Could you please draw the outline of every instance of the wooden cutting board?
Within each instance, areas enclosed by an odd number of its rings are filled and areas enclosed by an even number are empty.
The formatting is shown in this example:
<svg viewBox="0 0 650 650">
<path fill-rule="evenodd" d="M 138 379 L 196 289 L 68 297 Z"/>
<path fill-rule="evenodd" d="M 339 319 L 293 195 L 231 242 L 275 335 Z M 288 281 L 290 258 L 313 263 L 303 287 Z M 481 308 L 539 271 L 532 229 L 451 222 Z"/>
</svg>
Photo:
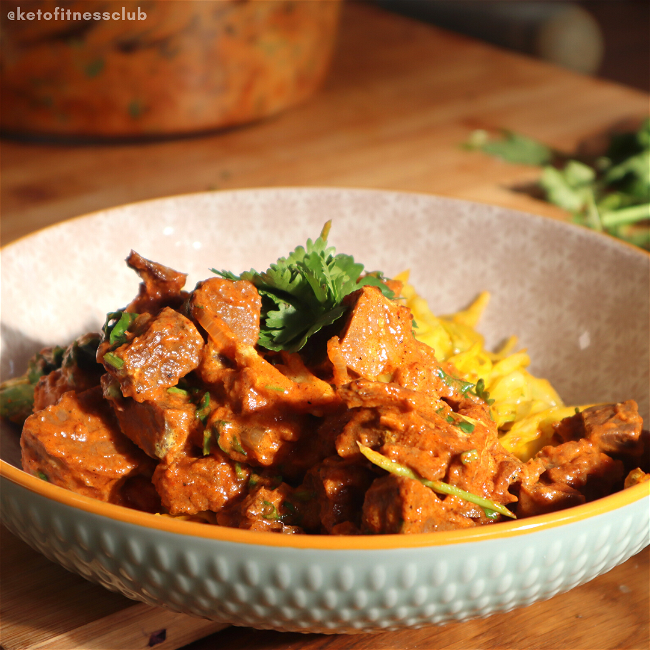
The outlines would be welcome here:
<svg viewBox="0 0 650 650">
<path fill-rule="evenodd" d="M 8 532 L 5 528 L 1 528 L 0 543 L 2 550 L 0 558 L 0 575 L 2 586 L 0 605 L 0 643 L 3 650 L 104 650 L 118 648 L 133 650 L 146 649 L 154 647 L 158 650 L 173 650 L 222 629 L 225 625 L 132 601 L 89 582 L 51 562 Z"/>
</svg>

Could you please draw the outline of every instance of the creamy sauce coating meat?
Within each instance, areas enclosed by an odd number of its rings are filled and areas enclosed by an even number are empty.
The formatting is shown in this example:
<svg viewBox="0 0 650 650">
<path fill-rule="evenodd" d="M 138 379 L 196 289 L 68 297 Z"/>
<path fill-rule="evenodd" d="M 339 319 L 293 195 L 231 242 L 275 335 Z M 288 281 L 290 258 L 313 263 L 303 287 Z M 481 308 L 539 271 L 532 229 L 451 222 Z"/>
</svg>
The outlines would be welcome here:
<svg viewBox="0 0 650 650">
<path fill-rule="evenodd" d="M 633 401 L 591 407 L 555 425 L 554 442 L 525 463 L 504 449 L 484 394 L 459 379 L 452 364 L 438 362 L 433 349 L 413 338 L 411 312 L 397 298 L 389 298 L 376 286 L 362 286 L 345 297 L 343 316 L 329 325 L 301 352 L 269 350 L 259 346 L 262 297 L 251 281 L 211 278 L 187 293 L 184 275 L 132 252 L 126 263 L 143 278 L 138 295 L 122 310 L 109 314 L 101 338 L 82 338 L 68 349 L 62 367 L 40 378 L 35 390 L 34 412 L 25 422 L 21 440 L 24 469 L 62 487 L 106 501 L 151 512 L 205 518 L 224 526 L 282 533 L 348 534 L 417 533 L 490 525 L 508 516 L 525 517 L 578 505 L 648 479 L 648 437 Z M 391 283 L 390 289 L 399 295 L 399 283 Z"/>
</svg>

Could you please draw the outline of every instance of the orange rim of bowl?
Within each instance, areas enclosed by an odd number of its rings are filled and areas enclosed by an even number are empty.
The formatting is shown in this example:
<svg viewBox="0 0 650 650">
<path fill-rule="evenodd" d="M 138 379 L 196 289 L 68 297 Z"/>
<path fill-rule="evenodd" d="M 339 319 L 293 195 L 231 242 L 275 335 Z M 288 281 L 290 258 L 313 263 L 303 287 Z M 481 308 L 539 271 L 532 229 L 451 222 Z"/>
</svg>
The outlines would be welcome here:
<svg viewBox="0 0 650 650">
<path fill-rule="evenodd" d="M 288 535 L 231 528 L 182 520 L 176 518 L 146 513 L 97 500 L 48 483 L 17 468 L 0 459 L 0 476 L 29 491 L 64 505 L 113 520 L 165 532 L 226 542 L 294 549 L 333 550 L 390 550 L 496 540 L 549 529 L 599 516 L 650 497 L 650 480 L 592 502 L 564 510 L 517 521 L 511 521 L 465 529 L 428 533 L 349 536 L 319 535 Z"/>
</svg>

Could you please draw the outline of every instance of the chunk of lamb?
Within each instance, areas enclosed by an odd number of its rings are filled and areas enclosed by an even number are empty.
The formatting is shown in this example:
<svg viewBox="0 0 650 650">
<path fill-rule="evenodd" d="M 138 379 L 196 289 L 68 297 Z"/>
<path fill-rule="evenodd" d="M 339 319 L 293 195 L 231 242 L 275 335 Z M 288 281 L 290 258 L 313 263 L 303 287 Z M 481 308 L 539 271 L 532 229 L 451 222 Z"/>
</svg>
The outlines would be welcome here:
<svg viewBox="0 0 650 650">
<path fill-rule="evenodd" d="M 309 472 L 305 481 L 305 485 L 311 486 L 317 499 L 320 523 L 325 532 L 332 533 L 343 524 L 347 522 L 353 529 L 358 530 L 361 523 L 361 511 L 365 495 L 376 476 L 369 468 L 364 465 L 353 463 L 335 456 L 327 459 Z"/>
<path fill-rule="evenodd" d="M 362 532 L 374 534 L 421 533 L 464 528 L 477 525 L 471 518 L 458 514 L 455 509 L 456 502 L 448 497 L 444 500 L 440 499 L 432 490 L 414 479 L 389 475 L 375 480 L 365 496 L 362 515 Z"/>
<path fill-rule="evenodd" d="M 126 397 L 131 397 L 137 401 L 156 400 L 163 391 L 176 385 L 180 379 L 199 366 L 204 340 L 193 323 L 187 318 L 173 309 L 166 307 L 155 318 L 151 319 L 146 330 L 140 335 L 109 353 L 105 353 L 102 357 L 105 369 L 119 381 L 122 393 Z"/>
<path fill-rule="evenodd" d="M 166 459 L 155 468 L 153 482 L 164 506 L 171 515 L 191 515 L 206 511 L 218 512 L 230 502 L 245 493 L 247 486 L 250 470 L 236 463 L 218 449 L 212 451 L 209 455 L 193 457 L 188 455 L 179 455 L 170 459 Z"/>
<path fill-rule="evenodd" d="M 273 409 L 250 413 L 236 413 L 227 405 L 220 405 L 211 412 L 205 427 L 205 435 L 209 437 L 209 444 L 213 443 L 228 454 L 235 461 L 248 463 L 254 466 L 263 467 L 275 466 L 285 458 L 305 429 L 305 425 L 308 420 L 306 415 Z"/>
<path fill-rule="evenodd" d="M 255 346 L 258 340 L 260 329 L 261 298 L 255 286 L 249 281 L 233 281 L 220 278 L 211 278 L 205 281 L 198 283 L 190 297 L 188 309 L 189 315 L 198 322 L 206 312 L 212 316 L 217 317 L 223 321 L 238 342 L 244 345 Z"/>
<path fill-rule="evenodd" d="M 184 448 L 189 439 L 197 446 L 201 446 L 202 442 L 203 428 L 200 420 L 196 417 L 197 409 L 186 394 L 166 391 L 162 391 L 156 400 L 147 400 L 140 402 L 122 396 L 117 381 L 107 373 L 102 379 L 103 394 L 113 408 L 122 432 L 152 458 L 163 459 L 169 454 L 175 454 Z"/>
<path fill-rule="evenodd" d="M 643 421 L 638 412 L 638 405 L 633 399 L 620 403 L 614 403 L 594 406 L 561 421 L 556 427 L 556 434 L 565 441 L 587 438 L 603 452 L 609 454 L 631 456 L 640 456 L 643 452 L 643 446 L 642 433 Z"/>
<path fill-rule="evenodd" d="M 258 341 L 260 326 L 261 299 L 254 285 L 247 281 L 234 281 L 218 278 L 213 278 L 197 284 L 188 301 L 187 314 L 209 334 L 197 372 L 202 381 L 209 384 L 222 383 L 228 375 L 234 372 L 238 348 L 255 346 Z"/>
<path fill-rule="evenodd" d="M 334 367 L 333 383 L 340 386 L 356 378 L 362 378 L 374 381 L 390 381 L 413 390 L 431 392 L 444 397 L 460 397 L 454 388 L 445 384 L 439 363 L 435 358 L 433 349 L 415 339 L 412 332 L 412 315 L 409 309 L 385 297 L 376 287 L 366 286 L 347 297 L 346 301 L 352 308 L 341 334 L 330 339 L 327 346 L 328 356 Z"/>
<path fill-rule="evenodd" d="M 128 266 L 137 272 L 143 281 L 140 285 L 138 296 L 127 306 L 126 311 L 137 314 L 148 313 L 155 315 L 164 307 L 180 308 L 187 295 L 183 290 L 187 275 L 176 271 L 170 268 L 144 258 L 132 250 L 126 261 Z"/>
<path fill-rule="evenodd" d="M 571 440 L 555 447 L 549 446 L 545 447 L 532 459 L 526 465 L 526 471 L 519 490 L 519 500 L 516 511 L 518 518 L 560 510 L 602 497 L 612 492 L 616 484 L 622 483 L 624 471 L 622 462 L 611 458 L 600 451 L 596 444 L 587 439 Z"/>
<path fill-rule="evenodd" d="M 240 502 L 229 512 L 225 512 L 217 518 L 219 524 L 243 529 L 291 534 L 304 533 L 303 529 L 296 524 L 299 517 L 291 500 L 295 490 L 286 483 L 281 483 L 276 487 L 263 484 L 254 486 L 245 498 Z"/>
<path fill-rule="evenodd" d="M 138 474 L 151 475 L 152 461 L 121 432 L 110 407 L 103 399 L 101 388 L 97 387 L 81 393 L 66 392 L 56 405 L 49 406 L 27 418 L 21 435 L 22 463 L 25 471 L 43 478 L 54 484 L 78 493 L 104 501 L 121 504 L 123 500 L 119 489 L 127 478 Z"/>
<path fill-rule="evenodd" d="M 430 394 L 415 391 L 390 383 L 357 380 L 338 390 L 348 409 L 348 420 L 336 440 L 337 453 L 343 458 L 359 457 L 359 443 L 371 448 L 392 460 L 408 467 L 424 478 L 431 480 L 443 480 L 468 491 L 504 504 L 516 500 L 509 492 L 509 485 L 515 481 L 521 463 L 505 452 L 498 441 L 496 425 L 490 417 L 487 405 L 470 399 L 454 402 L 455 410 L 443 400 L 432 400 Z M 466 502 L 466 515 L 481 518 L 481 510 Z"/>
</svg>

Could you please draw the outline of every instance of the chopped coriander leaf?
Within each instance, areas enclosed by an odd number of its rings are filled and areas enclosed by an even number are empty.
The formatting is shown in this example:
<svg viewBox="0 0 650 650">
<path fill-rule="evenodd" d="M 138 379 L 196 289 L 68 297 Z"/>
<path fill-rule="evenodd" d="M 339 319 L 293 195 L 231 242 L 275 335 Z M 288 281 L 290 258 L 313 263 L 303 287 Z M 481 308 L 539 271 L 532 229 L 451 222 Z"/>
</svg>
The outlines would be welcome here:
<svg viewBox="0 0 650 650">
<path fill-rule="evenodd" d="M 106 352 L 103 358 L 106 363 L 115 368 L 119 370 L 124 366 L 124 360 L 112 352 Z"/>
<path fill-rule="evenodd" d="M 236 280 L 247 280 L 256 286 L 262 299 L 261 324 L 258 345 L 274 351 L 283 350 L 294 352 L 300 350 L 311 336 L 340 318 L 348 309 L 341 301 L 349 294 L 365 285 L 377 286 L 387 298 L 392 298 L 395 294 L 382 282 L 380 273 L 362 275 L 364 268 L 362 264 L 355 262 L 352 256 L 336 253 L 334 248 L 327 245 L 327 238 L 331 224 L 329 220 L 323 228 L 320 236 L 313 242 L 310 238 L 305 247 L 299 246 L 287 258 L 281 257 L 263 273 L 251 270 L 238 276 L 229 271 L 211 270 L 225 279 Z"/>
<path fill-rule="evenodd" d="M 264 519 L 276 521 L 281 521 L 282 518 L 275 505 L 270 502 L 266 500 L 262 500 L 263 507 L 261 511 L 261 515 Z"/>
<path fill-rule="evenodd" d="M 135 321 L 139 314 L 122 311 L 108 312 L 104 325 L 102 329 L 105 339 L 107 339 L 112 347 L 116 347 L 127 342 L 126 333 L 131 324 Z"/>
<path fill-rule="evenodd" d="M 202 449 L 204 457 L 205 456 L 209 455 L 211 451 L 211 447 L 213 439 L 213 433 L 212 429 L 205 429 L 203 435 L 203 444 Z"/>
<path fill-rule="evenodd" d="M 46 474 L 39 470 L 37 472 L 38 479 L 39 478 L 47 482 L 49 482 L 49 479 Z"/>
<path fill-rule="evenodd" d="M 472 391 L 478 398 L 483 400 L 488 406 L 492 406 L 494 404 L 494 400 L 490 398 L 490 394 L 485 388 L 485 382 L 482 376 L 476 383 L 474 390 Z"/>
<path fill-rule="evenodd" d="M 491 520 L 496 520 L 498 517 L 500 513 L 496 511 L 490 509 L 484 506 L 483 510 L 486 517 Z"/>
<path fill-rule="evenodd" d="M 475 385 L 470 382 L 466 382 L 458 378 L 452 376 L 445 372 L 442 368 L 438 367 L 437 372 L 438 375 L 442 380 L 445 385 L 450 388 L 459 390 L 459 391 L 464 394 L 471 390 Z"/>
<path fill-rule="evenodd" d="M 477 449 L 473 449 L 461 453 L 460 456 L 461 462 L 465 465 L 470 464 L 477 461 L 479 457 Z"/>
<path fill-rule="evenodd" d="M 231 443 L 231 448 L 237 452 L 247 457 L 247 453 L 240 443 L 238 438 L 233 434 L 231 438 L 230 445 Z"/>
<path fill-rule="evenodd" d="M 462 431 L 467 434 L 471 434 L 474 430 L 477 421 L 472 418 L 456 413 L 453 415 L 447 415 L 446 421 L 451 424 L 458 427 Z M 455 415 L 461 418 L 460 422 L 453 416 Z"/>
<path fill-rule="evenodd" d="M 284 501 L 283 505 L 286 511 L 287 510 L 290 515 L 295 517 L 298 514 L 297 509 L 295 505 L 289 501 Z"/>
<path fill-rule="evenodd" d="M 113 327 L 110 333 L 109 339 L 110 345 L 122 345 L 127 341 L 126 334 L 128 328 L 138 316 L 138 314 L 125 312 L 122 313 L 119 319 Z"/>
<path fill-rule="evenodd" d="M 201 400 L 198 408 L 196 412 L 195 417 L 205 424 L 210 413 L 210 394 L 206 391 Z"/>
<path fill-rule="evenodd" d="M 460 421 L 457 425 L 463 432 L 467 434 L 471 434 L 474 431 L 475 425 L 469 422 L 465 421 Z"/>
<path fill-rule="evenodd" d="M 176 386 L 171 387 L 167 388 L 167 392 L 173 394 L 177 394 L 183 396 L 188 396 L 188 391 L 183 389 Z"/>
</svg>

